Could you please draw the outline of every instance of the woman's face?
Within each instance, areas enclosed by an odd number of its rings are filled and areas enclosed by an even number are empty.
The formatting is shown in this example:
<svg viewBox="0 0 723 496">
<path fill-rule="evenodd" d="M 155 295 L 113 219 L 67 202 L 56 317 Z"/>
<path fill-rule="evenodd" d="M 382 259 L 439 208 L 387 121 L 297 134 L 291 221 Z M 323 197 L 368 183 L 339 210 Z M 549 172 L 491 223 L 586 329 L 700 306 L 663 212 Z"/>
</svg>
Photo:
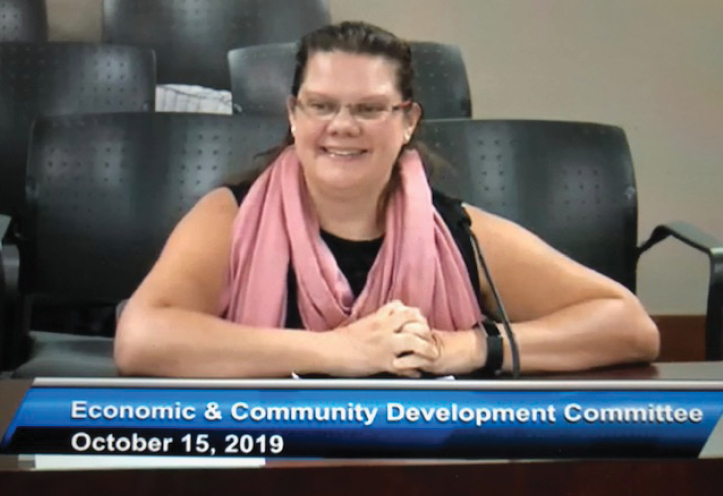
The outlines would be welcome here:
<svg viewBox="0 0 723 496">
<path fill-rule="evenodd" d="M 420 109 L 416 104 L 404 101 L 397 87 L 396 64 L 385 57 L 334 52 L 314 52 L 308 59 L 304 78 L 297 99 L 289 98 L 288 113 L 296 148 L 308 187 L 313 190 L 324 190 L 333 194 L 350 195 L 380 192 L 388 181 L 401 148 L 410 138 L 419 119 Z"/>
</svg>

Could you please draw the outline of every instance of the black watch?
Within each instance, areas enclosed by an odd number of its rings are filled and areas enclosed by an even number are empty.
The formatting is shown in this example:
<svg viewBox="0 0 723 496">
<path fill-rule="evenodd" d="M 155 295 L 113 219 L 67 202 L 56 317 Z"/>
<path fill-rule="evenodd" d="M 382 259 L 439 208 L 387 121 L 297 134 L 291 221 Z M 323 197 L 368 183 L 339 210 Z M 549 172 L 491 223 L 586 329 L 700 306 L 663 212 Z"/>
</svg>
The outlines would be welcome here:
<svg viewBox="0 0 723 496">
<path fill-rule="evenodd" d="M 483 375 L 490 375 L 495 376 L 501 371 L 503 363 L 503 342 L 498 328 L 492 320 L 485 320 L 482 324 L 487 334 L 486 338 L 487 358 L 484 366 L 478 371 Z"/>
</svg>

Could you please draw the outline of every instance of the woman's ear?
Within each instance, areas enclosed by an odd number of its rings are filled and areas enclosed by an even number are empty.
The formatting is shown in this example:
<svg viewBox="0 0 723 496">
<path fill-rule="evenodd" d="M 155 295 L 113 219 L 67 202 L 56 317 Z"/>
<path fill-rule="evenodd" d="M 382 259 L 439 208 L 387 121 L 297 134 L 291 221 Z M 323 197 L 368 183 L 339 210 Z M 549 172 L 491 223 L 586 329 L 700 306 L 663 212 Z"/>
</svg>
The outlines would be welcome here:
<svg viewBox="0 0 723 496">
<path fill-rule="evenodd" d="M 423 114 L 423 110 L 420 104 L 416 102 L 413 102 L 407 111 L 405 115 L 406 121 L 405 140 L 405 144 L 409 143 Z"/>
<path fill-rule="evenodd" d="M 296 127 L 295 123 L 296 119 L 295 111 L 296 105 L 296 98 L 293 96 L 289 96 L 286 103 L 287 111 L 287 115 L 291 132 L 294 136 Z"/>
</svg>

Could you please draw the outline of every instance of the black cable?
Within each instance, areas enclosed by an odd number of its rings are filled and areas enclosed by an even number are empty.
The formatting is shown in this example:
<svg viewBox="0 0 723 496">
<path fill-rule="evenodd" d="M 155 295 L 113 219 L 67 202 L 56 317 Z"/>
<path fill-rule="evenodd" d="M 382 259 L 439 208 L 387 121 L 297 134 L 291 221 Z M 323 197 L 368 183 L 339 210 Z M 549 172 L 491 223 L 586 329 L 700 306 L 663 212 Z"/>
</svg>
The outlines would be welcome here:
<svg viewBox="0 0 723 496">
<path fill-rule="evenodd" d="M 514 379 L 519 378 L 520 372 L 520 363 L 519 350 L 507 314 L 483 256 L 477 240 L 468 223 L 464 223 L 473 244 L 474 251 L 481 266 L 488 282 L 502 319 L 503 327 L 506 336 L 510 346 L 512 363 L 512 375 Z"/>
</svg>

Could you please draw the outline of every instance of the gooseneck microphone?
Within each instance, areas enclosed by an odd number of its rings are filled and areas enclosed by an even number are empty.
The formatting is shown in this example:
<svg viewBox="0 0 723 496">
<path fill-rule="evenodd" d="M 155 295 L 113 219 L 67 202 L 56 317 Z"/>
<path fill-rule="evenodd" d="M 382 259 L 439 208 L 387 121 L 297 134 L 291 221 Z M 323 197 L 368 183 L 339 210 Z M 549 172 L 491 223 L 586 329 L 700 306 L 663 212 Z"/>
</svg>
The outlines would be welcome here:
<svg viewBox="0 0 723 496">
<path fill-rule="evenodd" d="M 502 321 L 504 331 L 510 346 L 512 365 L 512 375 L 514 379 L 519 378 L 520 372 L 520 363 L 519 350 L 505 309 L 496 287 L 491 276 L 489 269 L 484 258 L 476 237 L 471 229 L 471 221 L 463 223 L 465 226 L 473 245 L 474 251 L 491 289 L 495 302 L 499 310 Z M 488 357 L 491 356 L 488 349 Z"/>
</svg>

